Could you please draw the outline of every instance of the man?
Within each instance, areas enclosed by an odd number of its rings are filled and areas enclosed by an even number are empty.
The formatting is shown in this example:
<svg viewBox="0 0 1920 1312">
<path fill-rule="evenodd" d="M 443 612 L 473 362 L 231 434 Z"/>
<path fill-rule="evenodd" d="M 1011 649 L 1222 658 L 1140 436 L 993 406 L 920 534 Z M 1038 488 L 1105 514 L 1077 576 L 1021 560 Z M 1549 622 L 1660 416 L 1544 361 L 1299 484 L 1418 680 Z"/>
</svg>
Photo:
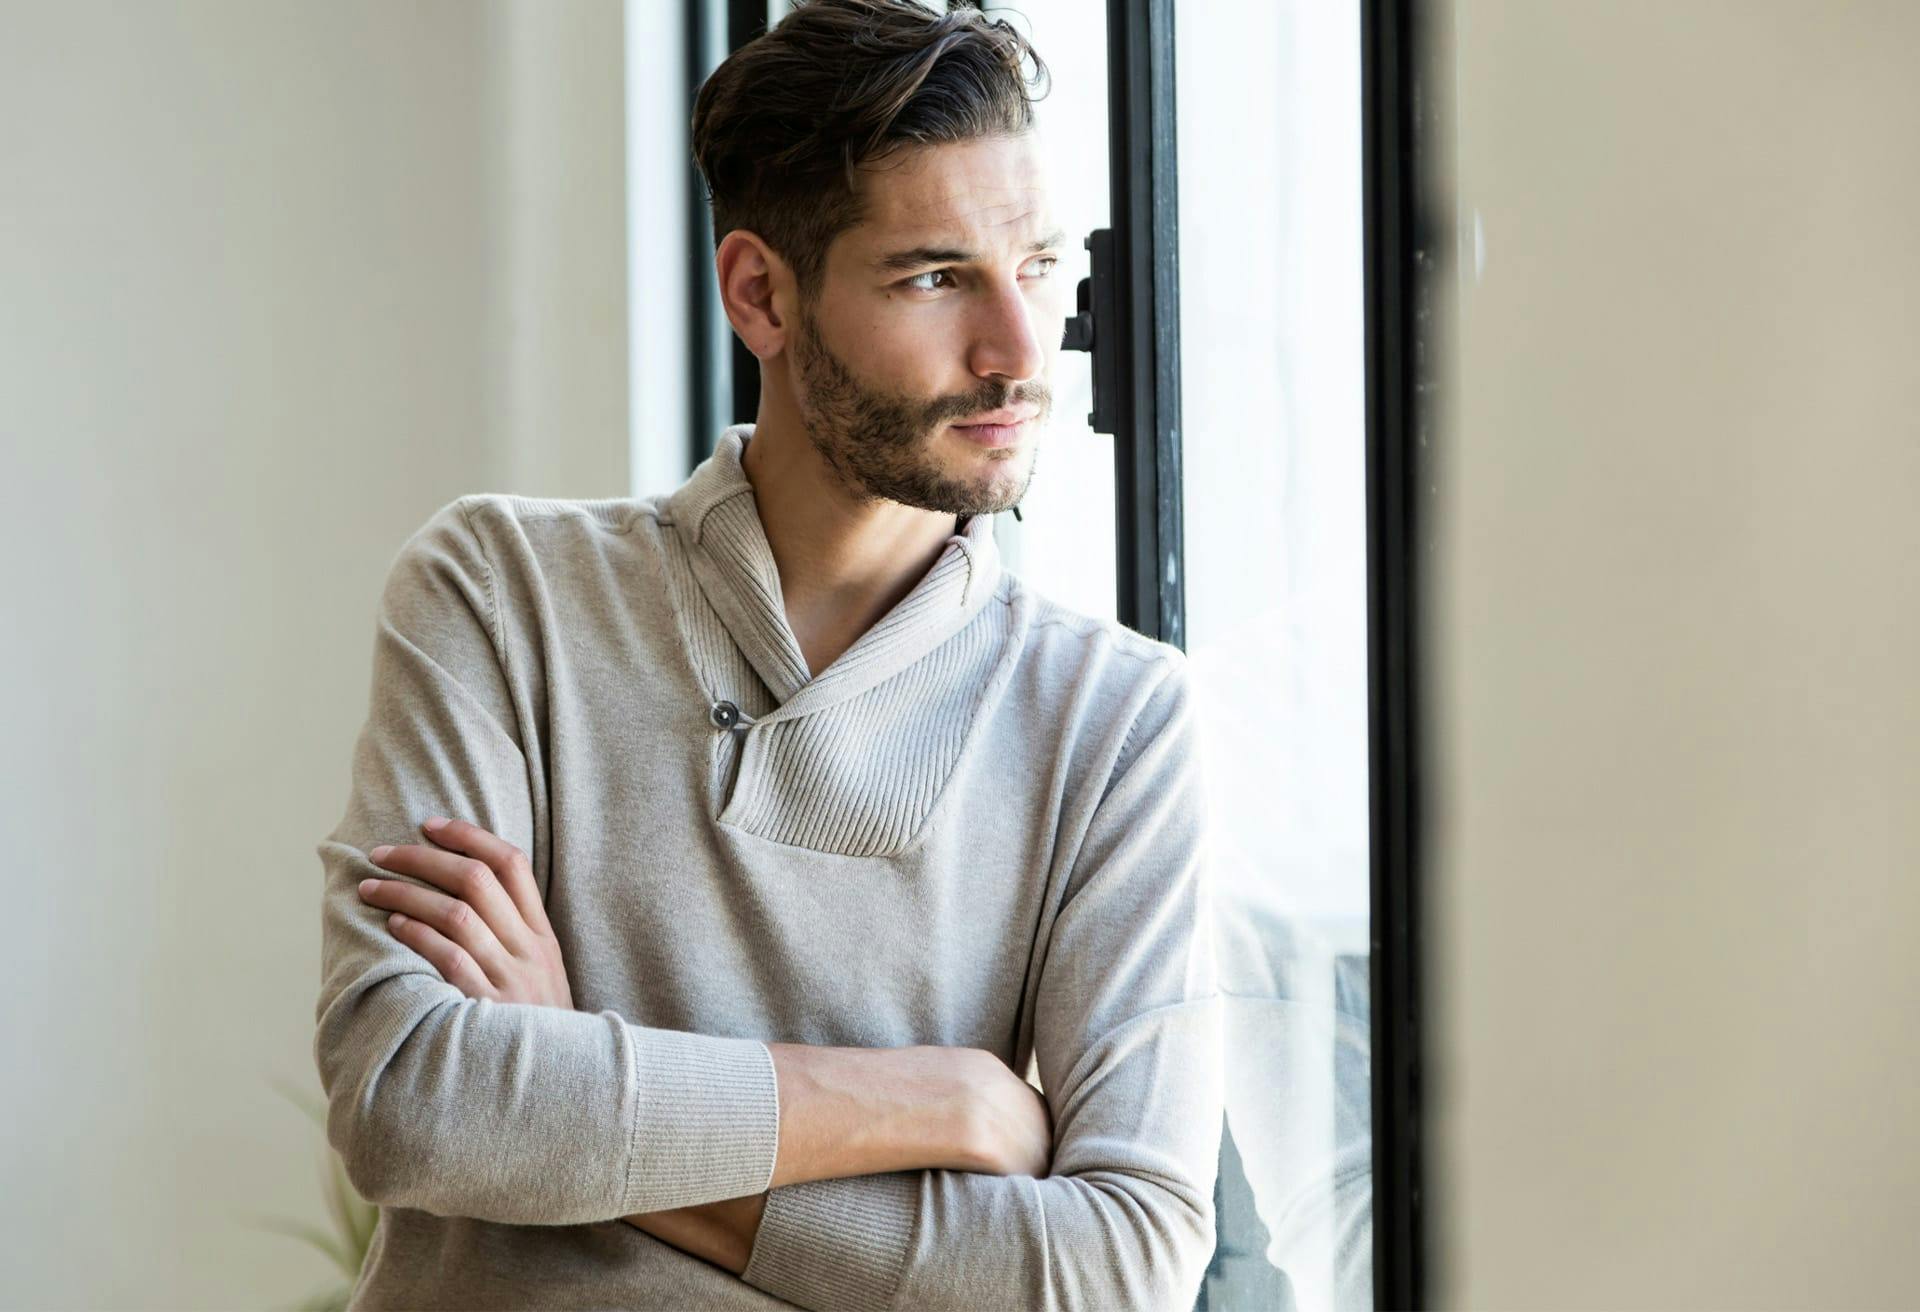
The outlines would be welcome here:
<svg viewBox="0 0 1920 1312">
<path fill-rule="evenodd" d="M 999 566 L 991 514 L 1018 503 L 1032 474 L 1067 304 L 1023 68 L 1045 69 L 1017 32 L 967 9 L 939 16 L 903 0 L 818 0 L 729 58 L 700 90 L 693 136 L 715 215 L 717 273 L 731 324 L 762 364 L 760 410 L 670 495 L 602 501 L 466 495 L 438 511 L 398 552 L 378 612 L 371 701 L 344 819 L 324 842 L 324 964 L 315 1045 L 334 1143 L 359 1190 L 382 1210 L 353 1307 L 1191 1308 L 1212 1249 L 1222 1067 L 1203 807 L 1184 660 L 1179 650 L 1053 604 Z"/>
</svg>

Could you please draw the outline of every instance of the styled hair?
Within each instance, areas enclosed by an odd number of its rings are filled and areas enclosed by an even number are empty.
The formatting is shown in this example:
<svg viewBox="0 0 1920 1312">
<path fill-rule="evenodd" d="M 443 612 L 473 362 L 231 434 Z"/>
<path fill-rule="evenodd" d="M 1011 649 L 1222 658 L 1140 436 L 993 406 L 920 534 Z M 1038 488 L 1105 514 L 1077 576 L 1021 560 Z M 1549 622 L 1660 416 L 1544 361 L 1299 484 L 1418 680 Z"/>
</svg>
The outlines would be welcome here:
<svg viewBox="0 0 1920 1312">
<path fill-rule="evenodd" d="M 817 292 L 834 237 L 860 221 L 863 211 L 856 170 L 890 156 L 897 148 L 1024 134 L 1034 123 L 1029 85 L 1049 79 L 1046 67 L 1025 37 L 1004 19 L 992 21 L 971 6 L 940 14 L 912 0 L 802 0 L 778 25 L 732 52 L 702 84 L 695 99 L 692 123 L 693 154 L 708 193 L 716 248 L 727 233 L 743 227 L 757 234 L 789 263 L 804 298 Z M 1025 61 L 1034 66 L 1031 80 L 1022 72 Z"/>
</svg>

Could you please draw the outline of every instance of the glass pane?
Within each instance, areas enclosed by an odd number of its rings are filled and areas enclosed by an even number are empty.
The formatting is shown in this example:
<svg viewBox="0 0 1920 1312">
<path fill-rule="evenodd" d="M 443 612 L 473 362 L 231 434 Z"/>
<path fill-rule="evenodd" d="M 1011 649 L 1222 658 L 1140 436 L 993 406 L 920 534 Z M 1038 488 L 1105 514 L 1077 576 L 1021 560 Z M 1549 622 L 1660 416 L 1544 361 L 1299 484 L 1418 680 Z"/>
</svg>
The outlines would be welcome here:
<svg viewBox="0 0 1920 1312">
<path fill-rule="evenodd" d="M 1210 0 L 1178 5 L 1176 37 L 1187 632 L 1213 804 L 1221 963 L 1228 1000 L 1228 1134 L 1219 1193 L 1219 1249 L 1202 1298 L 1209 1308 L 1371 1309 L 1371 1157 L 1367 970 L 1369 905 L 1360 48 L 1358 0 Z"/>
<path fill-rule="evenodd" d="M 995 530 L 1008 567 L 1043 594 L 1081 613 L 1109 619 L 1116 615 L 1115 545 L 1112 438 L 1091 431 L 1086 420 L 1092 408 L 1091 355 L 1063 350 L 1054 369 L 1052 417 L 1035 455 L 1035 472 L 1017 522 L 1009 512 L 996 517 Z M 1105 0 L 1018 0 L 1012 5 L 987 3 L 981 6 L 991 17 L 1008 21 L 1030 38 L 1051 73 L 1051 87 L 1035 107 L 1039 133 L 1051 178 L 1055 215 L 1072 239 L 1055 274 L 1074 288 L 1089 272 L 1084 236 L 1108 223 L 1107 105 Z"/>
</svg>

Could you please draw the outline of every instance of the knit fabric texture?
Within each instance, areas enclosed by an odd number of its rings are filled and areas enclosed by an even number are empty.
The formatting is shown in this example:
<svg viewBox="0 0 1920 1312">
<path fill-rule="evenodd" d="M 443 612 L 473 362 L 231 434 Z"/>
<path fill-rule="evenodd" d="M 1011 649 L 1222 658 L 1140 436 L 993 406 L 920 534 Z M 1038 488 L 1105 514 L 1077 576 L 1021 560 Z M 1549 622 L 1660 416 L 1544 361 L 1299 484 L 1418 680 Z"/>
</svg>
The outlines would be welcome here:
<svg viewBox="0 0 1920 1312">
<path fill-rule="evenodd" d="M 909 594 L 822 671 L 811 672 L 785 614 L 778 571 L 741 461 L 753 426 L 738 425 L 677 491 L 645 498 L 545 499 L 498 494 L 466 495 L 440 508 L 396 553 L 376 613 L 369 712 L 355 744 L 345 816 L 317 848 L 322 866 L 322 966 L 313 1051 L 328 1102 L 327 1137 L 381 1216 L 351 1308 L 1191 1309 L 1214 1246 L 1213 1190 L 1222 1129 L 1223 1061 L 1205 801 L 1186 664 L 1180 650 L 1049 601 L 1001 566 L 990 515 L 968 516 Z M 678 1250 L 620 1218 L 768 1190 L 781 1126 L 770 1042 L 881 1047 L 926 1044 L 987 1049 L 1042 1088 L 1054 1119 L 1054 1157 L 1044 1178 L 925 1168 L 772 1188 L 747 1269 L 739 1276 Z M 576 1010 L 466 998 L 393 934 L 356 885 L 383 872 L 365 854 L 380 844 L 425 843 L 420 821 L 435 813 L 473 821 L 525 851 L 564 955 Z"/>
</svg>

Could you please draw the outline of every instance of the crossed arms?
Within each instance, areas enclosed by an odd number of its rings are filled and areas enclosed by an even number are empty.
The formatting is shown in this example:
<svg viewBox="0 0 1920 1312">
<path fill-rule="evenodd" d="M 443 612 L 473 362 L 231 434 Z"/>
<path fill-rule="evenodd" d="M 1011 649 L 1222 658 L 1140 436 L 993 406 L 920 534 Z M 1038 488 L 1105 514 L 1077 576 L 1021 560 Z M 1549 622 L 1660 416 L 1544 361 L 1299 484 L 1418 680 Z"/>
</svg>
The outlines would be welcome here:
<svg viewBox="0 0 1920 1312">
<path fill-rule="evenodd" d="M 376 632 L 369 717 L 356 745 L 347 814 L 323 843 L 323 978 L 313 1050 L 329 1100 L 328 1135 L 362 1194 L 380 1204 L 516 1224 L 634 1223 L 803 1308 L 1190 1306 L 1213 1247 L 1212 1184 L 1220 1133 L 1220 1036 L 1202 855 L 1201 808 L 1183 666 L 1171 662 L 1137 700 L 1124 747 L 1082 833 L 1048 931 L 1034 1014 L 1034 1049 L 1045 1097 L 979 1050 L 814 1048 L 637 1026 L 611 1011 L 581 1013 L 548 994 L 543 1002 L 489 996 L 474 978 L 447 975 L 357 889 L 369 876 L 420 895 L 449 895 L 424 874 L 386 873 L 371 860 L 377 845 L 410 846 L 427 815 L 455 815 L 522 855 L 535 850 L 528 766 L 505 670 L 494 571 L 473 525 L 490 507 L 466 497 L 437 513 L 399 552 L 384 589 Z M 478 898 L 484 865 L 531 934 L 542 896 L 531 868 L 506 881 L 485 860 L 422 844 L 459 862 Z M 501 941 L 490 920 L 464 896 L 452 896 Z"/>
<path fill-rule="evenodd" d="M 1050 1113 L 1040 1093 L 988 1051 L 921 1045 L 887 1049 L 771 1043 L 778 1097 L 778 1139 L 771 1188 L 810 1181 L 925 1168 L 1045 1176 L 1052 1151 Z M 357 885 L 361 900 L 388 913 L 388 929 L 467 997 L 535 1006 L 574 1007 L 564 960 L 525 852 L 471 822 L 434 815 L 421 823 L 428 843 L 377 846 L 366 856 L 381 869 L 421 880 L 369 878 Z M 656 1237 L 738 1275 L 747 1269 L 767 1197 L 761 1193 L 622 1218 Z"/>
</svg>

